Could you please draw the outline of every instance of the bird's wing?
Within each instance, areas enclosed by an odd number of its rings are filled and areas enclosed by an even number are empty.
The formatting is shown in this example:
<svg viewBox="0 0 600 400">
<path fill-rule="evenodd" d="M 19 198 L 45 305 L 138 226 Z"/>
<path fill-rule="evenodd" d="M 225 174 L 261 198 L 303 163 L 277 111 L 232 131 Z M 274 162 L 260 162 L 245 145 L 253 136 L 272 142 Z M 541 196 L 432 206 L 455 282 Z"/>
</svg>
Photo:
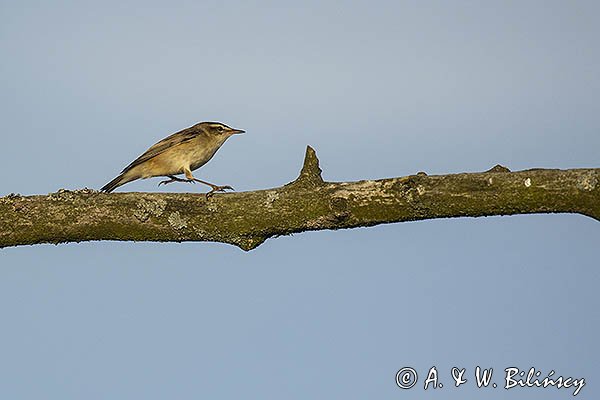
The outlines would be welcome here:
<svg viewBox="0 0 600 400">
<path fill-rule="evenodd" d="M 199 133 L 196 129 L 188 128 L 175 133 L 158 142 L 152 146 L 145 152 L 123 169 L 122 173 L 124 173 L 136 166 L 160 154 L 168 149 L 195 138 Z"/>
</svg>

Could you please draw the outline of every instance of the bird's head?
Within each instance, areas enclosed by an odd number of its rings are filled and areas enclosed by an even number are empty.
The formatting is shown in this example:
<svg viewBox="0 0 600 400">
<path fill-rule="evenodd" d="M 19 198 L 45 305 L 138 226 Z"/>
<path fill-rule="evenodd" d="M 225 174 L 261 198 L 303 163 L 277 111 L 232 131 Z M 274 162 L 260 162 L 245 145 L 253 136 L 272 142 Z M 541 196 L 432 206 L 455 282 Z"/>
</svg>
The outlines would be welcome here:
<svg viewBox="0 0 600 400">
<path fill-rule="evenodd" d="M 243 130 L 232 128 L 224 124 L 217 122 L 203 122 L 196 125 L 195 127 L 209 135 L 218 137 L 222 137 L 226 138 L 235 134 L 240 134 L 246 132 Z"/>
</svg>

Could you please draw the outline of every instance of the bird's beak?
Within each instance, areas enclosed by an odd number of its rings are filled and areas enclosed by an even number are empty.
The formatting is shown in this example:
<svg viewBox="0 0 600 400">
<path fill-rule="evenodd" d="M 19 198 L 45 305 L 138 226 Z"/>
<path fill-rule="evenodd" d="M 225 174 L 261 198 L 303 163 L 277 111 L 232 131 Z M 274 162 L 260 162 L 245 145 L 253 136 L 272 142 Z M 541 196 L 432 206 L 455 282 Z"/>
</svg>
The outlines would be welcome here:
<svg viewBox="0 0 600 400">
<path fill-rule="evenodd" d="M 246 132 L 244 130 L 236 129 L 232 129 L 232 134 L 241 134 Z"/>
</svg>

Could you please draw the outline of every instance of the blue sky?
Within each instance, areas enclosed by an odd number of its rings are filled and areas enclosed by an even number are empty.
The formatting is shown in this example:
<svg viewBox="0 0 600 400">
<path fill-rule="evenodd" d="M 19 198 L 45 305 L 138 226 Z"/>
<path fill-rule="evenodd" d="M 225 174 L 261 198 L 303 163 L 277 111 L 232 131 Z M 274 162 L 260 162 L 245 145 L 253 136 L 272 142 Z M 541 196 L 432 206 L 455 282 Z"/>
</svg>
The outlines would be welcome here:
<svg viewBox="0 0 600 400">
<path fill-rule="evenodd" d="M 196 177 L 244 191 L 279 186 L 297 177 L 307 143 L 318 151 L 325 180 L 340 181 L 402 176 L 421 171 L 436 174 L 486 170 L 498 163 L 513 169 L 598 167 L 600 142 L 599 5 L 592 1 L 446 2 L 106 2 L 5 2 L 0 2 L 0 107 L 3 124 L 0 193 L 44 194 L 63 188 L 101 187 L 150 145 L 171 133 L 203 120 L 218 120 L 248 132 L 229 140 L 210 163 L 195 173 Z M 597 398 L 598 344 L 598 222 L 579 215 L 534 215 L 426 221 L 333 232 L 314 232 L 273 239 L 248 254 L 229 245 L 206 243 L 167 244 L 102 242 L 13 248 L 0 250 L 0 395 L 12 399 L 197 398 L 459 398 L 470 397 L 547 399 L 571 397 L 568 389 L 475 389 L 472 384 L 451 388 L 450 367 L 493 367 L 497 374 L 510 365 L 587 379 L 579 398 Z M 445 387 L 435 392 L 420 387 L 404 391 L 395 386 L 394 375 L 403 366 L 414 366 L 421 377 L 433 364 L 440 369 Z M 118 191 L 199 191 L 201 186 L 171 185 L 158 188 L 158 179 L 130 183 Z"/>
</svg>

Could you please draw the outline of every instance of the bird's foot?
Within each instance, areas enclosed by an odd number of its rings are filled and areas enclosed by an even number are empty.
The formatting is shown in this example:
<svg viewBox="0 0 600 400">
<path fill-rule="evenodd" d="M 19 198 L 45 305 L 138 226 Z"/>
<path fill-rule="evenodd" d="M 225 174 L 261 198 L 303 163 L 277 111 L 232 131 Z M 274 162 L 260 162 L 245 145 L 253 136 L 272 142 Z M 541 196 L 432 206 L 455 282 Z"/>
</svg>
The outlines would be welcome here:
<svg viewBox="0 0 600 400">
<path fill-rule="evenodd" d="M 214 185 L 210 185 L 212 189 L 208 192 L 206 194 L 206 199 L 208 199 L 216 192 L 225 192 L 226 190 L 230 190 L 234 191 L 234 188 L 228 185 L 220 186 Z"/>
<path fill-rule="evenodd" d="M 173 182 L 175 182 L 175 180 L 169 179 L 171 180 L 160 181 L 158 184 L 159 187 L 164 184 L 165 185 L 169 184 Z"/>
<path fill-rule="evenodd" d="M 169 176 L 170 179 L 168 180 L 162 181 L 158 183 L 158 187 L 159 186 L 163 184 L 166 185 L 175 182 L 195 183 L 196 182 L 192 179 L 184 179 L 173 176 Z"/>
</svg>

